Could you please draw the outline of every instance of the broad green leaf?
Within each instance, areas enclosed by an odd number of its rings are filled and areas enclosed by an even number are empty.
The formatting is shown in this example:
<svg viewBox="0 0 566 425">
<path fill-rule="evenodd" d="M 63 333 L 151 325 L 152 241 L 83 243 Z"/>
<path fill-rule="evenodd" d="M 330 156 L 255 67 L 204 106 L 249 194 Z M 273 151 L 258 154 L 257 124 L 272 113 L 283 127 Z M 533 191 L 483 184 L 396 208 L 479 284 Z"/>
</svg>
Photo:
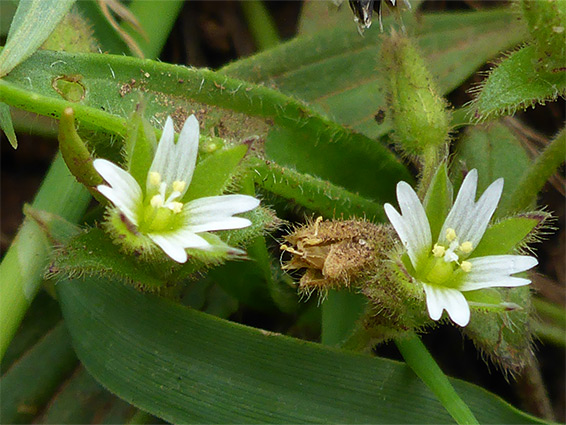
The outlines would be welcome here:
<svg viewBox="0 0 566 425">
<path fill-rule="evenodd" d="M 9 73 L 12 69 L 25 60 L 34 53 L 48 37 L 59 22 L 69 10 L 73 4 L 75 0 L 20 0 L 17 11 L 14 16 L 5 47 L 0 54 L 0 78 Z"/>
<path fill-rule="evenodd" d="M 458 143 L 456 150 L 456 159 L 455 164 L 461 163 L 468 170 L 476 168 L 478 172 L 478 192 L 482 193 L 493 181 L 500 177 L 504 177 L 504 189 L 500 203 L 505 203 L 512 191 L 531 164 L 528 154 L 518 138 L 510 129 L 500 122 L 495 122 L 488 125 L 480 125 L 468 128 L 465 134 Z"/>
<path fill-rule="evenodd" d="M 33 57 L 0 82 L 0 99 L 15 106 L 42 114 L 60 116 L 61 107 L 74 105 L 76 116 L 92 126 L 105 127 L 110 131 L 120 134 L 124 132 L 124 119 L 135 108 L 141 96 L 146 99 L 148 117 L 156 125 L 170 115 L 177 119 L 178 126 L 192 110 L 204 123 L 204 134 L 211 131 L 220 137 L 234 141 L 265 135 L 268 129 L 266 120 L 272 120 L 281 131 L 273 134 L 303 141 L 305 150 L 320 151 L 318 155 L 312 155 L 325 177 L 330 177 L 338 184 L 353 184 L 349 189 L 370 195 L 379 200 L 392 191 L 385 185 L 375 184 L 378 180 L 396 181 L 410 178 L 404 166 L 394 158 L 392 153 L 361 134 L 349 130 L 319 114 L 300 101 L 269 88 L 249 83 L 206 70 L 198 70 L 154 61 L 99 54 L 69 54 L 50 52 L 37 52 Z M 53 89 L 53 82 L 62 80 L 82 85 L 86 95 L 77 102 L 71 102 L 61 90 Z M 364 181 L 343 172 L 349 168 L 362 167 L 370 173 Z M 336 177 L 331 171 L 332 162 L 325 166 L 331 156 L 340 158 L 340 167 L 335 167 Z M 99 110 L 110 112 L 104 117 Z M 246 117 L 243 113 L 254 116 L 261 119 Z"/>
<path fill-rule="evenodd" d="M 13 125 L 12 118 L 10 112 L 10 108 L 7 104 L 0 102 L 0 130 L 4 132 L 8 140 L 14 149 L 17 149 L 18 144 L 16 136 Z"/>
<path fill-rule="evenodd" d="M 538 59 L 535 47 L 531 45 L 522 48 L 510 55 L 497 66 L 491 70 L 489 76 L 482 86 L 476 98 L 470 106 L 471 114 L 478 120 L 484 120 L 504 115 L 511 115 L 517 111 L 525 109 L 538 103 L 543 104 L 548 101 L 556 100 L 558 96 L 566 96 L 566 70 L 560 68 L 554 72 L 545 72 L 537 68 Z"/>
<path fill-rule="evenodd" d="M 426 387 L 405 365 L 392 361 L 321 346 L 219 319 L 113 282 L 97 279 L 88 279 L 82 282 L 64 281 L 57 285 L 58 294 L 78 355 L 89 372 L 109 389 L 125 400 L 167 421 L 175 423 L 295 423 L 304 422 L 333 423 L 450 423 L 450 417 Z M 458 380 L 451 380 L 456 389 L 481 423 L 542 423 L 536 419 L 518 411 L 484 390 Z"/>
<path fill-rule="evenodd" d="M 60 323 L 54 328 L 8 371 L 0 378 L 0 384 L 2 388 L 2 396 L 0 400 L 0 419 L 2 423 L 28 423 L 37 413 L 49 399 L 52 393 L 76 366 L 78 361 L 72 347 L 68 332 L 63 323 Z"/>
<path fill-rule="evenodd" d="M 342 19 L 330 29 L 306 36 L 298 37 L 278 47 L 230 64 L 221 70 L 224 74 L 254 82 L 262 82 L 315 105 L 341 123 L 357 130 L 371 138 L 378 138 L 392 129 L 388 124 L 378 124 L 373 116 L 385 105 L 385 95 L 382 89 L 382 74 L 386 71 L 380 61 L 379 54 L 382 37 L 377 24 L 371 27 L 362 37 L 358 33 L 352 19 Z M 481 12 L 424 14 L 414 29 L 416 40 L 442 93 L 448 93 L 463 82 L 488 60 L 503 50 L 511 48 L 525 38 L 524 28 L 517 24 L 515 14 L 509 10 L 493 10 Z"/>
</svg>

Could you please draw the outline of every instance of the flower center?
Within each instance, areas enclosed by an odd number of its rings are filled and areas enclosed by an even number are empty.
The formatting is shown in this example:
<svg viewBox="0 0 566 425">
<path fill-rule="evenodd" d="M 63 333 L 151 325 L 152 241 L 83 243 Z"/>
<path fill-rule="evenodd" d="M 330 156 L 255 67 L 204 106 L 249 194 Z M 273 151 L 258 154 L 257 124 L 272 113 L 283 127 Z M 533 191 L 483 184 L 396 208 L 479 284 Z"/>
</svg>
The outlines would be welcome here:
<svg viewBox="0 0 566 425">
<path fill-rule="evenodd" d="M 172 230 L 178 227 L 181 212 L 183 208 L 184 204 L 178 201 L 186 186 L 186 182 L 182 181 L 175 181 L 170 185 L 166 182 L 162 181 L 161 175 L 157 172 L 150 172 L 148 182 L 147 192 L 145 197 L 142 217 L 140 228 L 147 233 Z"/>
<path fill-rule="evenodd" d="M 446 232 L 446 239 L 450 245 L 435 244 L 432 250 L 432 254 L 428 259 L 421 275 L 426 282 L 434 285 L 451 287 L 456 284 L 457 279 L 453 279 L 455 273 L 461 271 L 468 274 L 472 268 L 472 264 L 468 261 L 464 260 L 474 248 L 470 241 L 460 242 L 454 229 L 450 228 Z"/>
</svg>

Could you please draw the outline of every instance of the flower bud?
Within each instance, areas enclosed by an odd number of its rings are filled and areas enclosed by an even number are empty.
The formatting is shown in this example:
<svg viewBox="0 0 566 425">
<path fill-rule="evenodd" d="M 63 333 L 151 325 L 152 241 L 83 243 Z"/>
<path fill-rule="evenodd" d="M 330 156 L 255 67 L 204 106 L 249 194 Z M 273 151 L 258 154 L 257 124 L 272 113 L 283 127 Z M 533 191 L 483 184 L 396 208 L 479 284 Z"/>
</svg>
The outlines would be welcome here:
<svg viewBox="0 0 566 425">
<path fill-rule="evenodd" d="M 432 77 L 427 68 L 423 59 L 407 37 L 394 33 L 391 37 L 383 41 L 382 54 L 387 82 L 389 114 L 393 120 L 396 138 L 401 146 L 407 153 L 420 155 L 427 151 L 443 146 L 447 140 L 449 129 L 450 116 L 446 109 L 446 102 L 439 94 Z"/>
</svg>

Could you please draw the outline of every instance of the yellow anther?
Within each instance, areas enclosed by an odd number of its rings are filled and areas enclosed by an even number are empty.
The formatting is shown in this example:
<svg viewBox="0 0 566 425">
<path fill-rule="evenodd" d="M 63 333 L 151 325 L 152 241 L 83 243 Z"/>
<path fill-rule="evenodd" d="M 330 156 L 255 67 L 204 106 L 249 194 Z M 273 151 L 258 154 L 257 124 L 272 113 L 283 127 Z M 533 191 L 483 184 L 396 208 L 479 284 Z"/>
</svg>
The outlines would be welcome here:
<svg viewBox="0 0 566 425">
<path fill-rule="evenodd" d="M 186 182 L 184 181 L 179 181 L 177 180 L 173 182 L 172 186 L 173 190 L 179 192 L 183 192 L 186 186 Z"/>
<path fill-rule="evenodd" d="M 168 205 L 170 205 L 170 209 L 175 213 L 179 213 L 182 211 L 183 207 L 183 203 L 179 202 L 172 202 Z"/>
<path fill-rule="evenodd" d="M 157 172 L 154 171 L 149 173 L 149 181 L 150 185 L 157 186 L 159 186 L 161 182 L 161 175 Z"/>
<path fill-rule="evenodd" d="M 151 198 L 150 205 L 154 208 L 158 208 L 162 206 L 163 204 L 163 197 L 160 195 L 155 195 Z"/>
<path fill-rule="evenodd" d="M 462 261 L 460 265 L 461 269 L 465 272 L 467 273 L 471 271 L 472 267 L 472 263 L 468 261 Z"/>
<path fill-rule="evenodd" d="M 463 253 L 467 254 L 473 251 L 473 244 L 469 241 L 465 241 L 467 242 L 462 243 L 459 248 Z"/>
<path fill-rule="evenodd" d="M 455 230 L 452 228 L 448 228 L 446 231 L 446 239 L 450 242 L 454 241 L 457 237 Z"/>
<path fill-rule="evenodd" d="M 432 251 L 434 257 L 440 258 L 444 256 L 446 251 L 445 247 L 437 244 L 435 244 Z"/>
</svg>

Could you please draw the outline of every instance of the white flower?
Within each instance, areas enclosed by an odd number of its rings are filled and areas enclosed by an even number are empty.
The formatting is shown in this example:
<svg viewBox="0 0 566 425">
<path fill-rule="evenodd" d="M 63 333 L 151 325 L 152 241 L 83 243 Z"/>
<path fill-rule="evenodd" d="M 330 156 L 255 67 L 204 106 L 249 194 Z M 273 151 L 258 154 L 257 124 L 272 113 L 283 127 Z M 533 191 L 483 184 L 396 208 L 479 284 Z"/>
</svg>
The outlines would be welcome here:
<svg viewBox="0 0 566 425">
<path fill-rule="evenodd" d="M 498 179 L 489 186 L 477 202 L 475 202 L 478 176 L 475 169 L 468 173 L 463 182 L 455 202 L 444 223 L 437 242 L 433 244 L 429 222 L 424 209 L 414 190 L 406 182 L 400 182 L 397 186 L 397 197 L 402 215 L 397 212 L 390 204 L 385 204 L 385 212 L 405 247 L 414 271 L 413 276 L 424 288 L 429 316 L 434 320 L 439 320 L 445 309 L 451 319 L 460 326 L 465 326 L 469 323 L 470 315 L 469 306 L 462 292 L 492 287 L 515 287 L 529 284 L 531 280 L 510 275 L 527 270 L 538 264 L 536 258 L 530 256 L 510 255 L 496 255 L 481 257 L 473 257 L 473 251 L 478 245 L 483 236 L 500 199 L 503 187 L 503 179 Z"/>
<path fill-rule="evenodd" d="M 138 232 L 148 237 L 176 262 L 183 263 L 187 261 L 186 248 L 210 250 L 214 247 L 198 233 L 212 231 L 244 228 L 252 224 L 248 219 L 232 215 L 255 209 L 260 201 L 250 196 L 240 194 L 205 197 L 184 203 L 181 201 L 189 186 L 195 169 L 199 139 L 199 123 L 193 115 L 186 120 L 178 139 L 175 144 L 173 123 L 170 117 L 167 118 L 164 129 L 147 176 L 146 188 L 143 190 L 133 176 L 113 163 L 104 159 L 96 159 L 93 164 L 96 170 L 109 185 L 98 185 L 97 190 L 114 204 L 117 209 L 137 228 Z"/>
</svg>

